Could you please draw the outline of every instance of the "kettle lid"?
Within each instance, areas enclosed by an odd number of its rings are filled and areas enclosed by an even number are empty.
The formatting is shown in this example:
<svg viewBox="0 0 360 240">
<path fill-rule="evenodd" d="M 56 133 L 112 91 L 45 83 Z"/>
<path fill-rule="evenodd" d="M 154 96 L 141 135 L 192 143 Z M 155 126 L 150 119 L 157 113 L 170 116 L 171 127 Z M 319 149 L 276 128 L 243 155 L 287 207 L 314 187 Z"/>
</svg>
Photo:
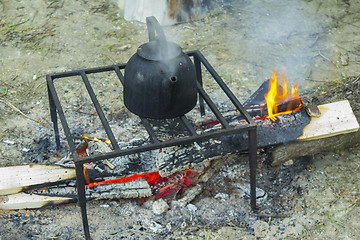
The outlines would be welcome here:
<svg viewBox="0 0 360 240">
<path fill-rule="evenodd" d="M 141 57 L 145 59 L 155 61 L 159 61 L 171 59 L 175 58 L 180 55 L 182 50 L 180 46 L 172 42 L 168 42 L 161 44 L 158 41 L 154 40 L 156 41 L 151 41 L 140 46 L 137 50 L 137 54 Z"/>
</svg>

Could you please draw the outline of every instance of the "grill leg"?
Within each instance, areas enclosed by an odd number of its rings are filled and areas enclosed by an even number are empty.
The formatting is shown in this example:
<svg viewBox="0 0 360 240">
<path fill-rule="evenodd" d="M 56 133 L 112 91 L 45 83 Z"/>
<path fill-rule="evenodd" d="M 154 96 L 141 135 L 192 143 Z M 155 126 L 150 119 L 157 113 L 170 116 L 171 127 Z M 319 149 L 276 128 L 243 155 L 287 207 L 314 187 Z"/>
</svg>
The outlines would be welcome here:
<svg viewBox="0 0 360 240">
<path fill-rule="evenodd" d="M 60 139 L 58 125 L 57 118 L 57 114 L 54 100 L 48 84 L 48 94 L 50 110 L 51 121 L 53 122 L 54 131 L 55 135 L 56 148 L 59 153 L 60 150 Z"/>
<path fill-rule="evenodd" d="M 249 139 L 248 137 L 249 151 L 249 156 L 250 176 L 250 201 L 251 209 L 254 210 L 256 209 L 256 178 L 257 158 L 257 140 L 256 129 L 253 129 L 248 131 Z"/>
<path fill-rule="evenodd" d="M 86 204 L 85 187 L 85 181 L 84 177 L 83 164 L 76 164 L 76 177 L 77 181 L 78 201 L 78 205 L 80 206 L 81 210 L 82 220 L 85 237 L 86 240 L 90 240 L 91 239 L 90 234 L 87 216 Z"/>
<path fill-rule="evenodd" d="M 201 63 L 196 54 L 194 57 L 194 62 L 196 74 L 197 80 L 200 84 L 202 87 L 203 85 L 202 76 L 201 67 Z M 200 112 L 201 116 L 204 116 L 205 114 L 205 110 L 204 101 L 203 97 L 199 94 L 199 98 Z"/>
</svg>

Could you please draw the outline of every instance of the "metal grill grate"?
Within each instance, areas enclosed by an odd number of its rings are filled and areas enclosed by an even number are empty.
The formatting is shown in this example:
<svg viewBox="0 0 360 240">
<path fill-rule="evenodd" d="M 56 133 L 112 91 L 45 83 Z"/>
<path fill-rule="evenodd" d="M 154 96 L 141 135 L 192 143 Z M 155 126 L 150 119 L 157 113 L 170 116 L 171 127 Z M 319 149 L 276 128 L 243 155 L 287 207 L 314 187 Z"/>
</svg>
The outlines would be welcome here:
<svg viewBox="0 0 360 240">
<path fill-rule="evenodd" d="M 60 138 L 58 124 L 58 117 L 59 117 L 76 166 L 77 184 L 79 206 L 81 207 L 83 225 L 86 239 L 90 239 L 90 235 L 87 217 L 85 191 L 85 181 L 83 171 L 83 164 L 116 157 L 158 149 L 174 146 L 189 144 L 223 136 L 248 132 L 248 136 L 250 175 L 250 203 L 253 210 L 256 208 L 256 168 L 257 164 L 256 153 L 257 146 L 256 131 L 257 126 L 254 121 L 242 105 L 205 58 L 199 51 L 195 51 L 186 53 L 193 58 L 195 66 L 197 78 L 197 87 L 199 95 L 200 114 L 205 115 L 205 102 L 222 125 L 223 129 L 215 131 L 199 134 L 195 130 L 193 123 L 184 115 L 178 118 L 186 128 L 190 136 L 181 137 L 167 141 L 161 141 L 157 138 L 154 130 L 146 117 L 140 119 L 150 137 L 151 143 L 133 148 L 125 149 L 120 149 L 118 144 L 91 85 L 87 76 L 89 74 L 99 73 L 112 71 L 115 72 L 122 84 L 123 82 L 123 75 L 121 70 L 125 68 L 126 64 L 121 64 L 103 67 L 79 70 L 60 73 L 56 73 L 46 76 L 47 82 L 51 118 L 54 128 L 56 145 L 59 152 L 60 149 Z M 80 76 L 85 85 L 106 133 L 113 147 L 113 151 L 108 153 L 80 158 L 77 153 L 73 137 L 65 116 L 53 82 L 56 79 L 64 78 L 73 76 Z M 226 95 L 246 120 L 246 124 L 234 127 L 230 125 L 211 99 L 202 86 L 202 75 L 201 66 L 203 65 Z"/>
</svg>

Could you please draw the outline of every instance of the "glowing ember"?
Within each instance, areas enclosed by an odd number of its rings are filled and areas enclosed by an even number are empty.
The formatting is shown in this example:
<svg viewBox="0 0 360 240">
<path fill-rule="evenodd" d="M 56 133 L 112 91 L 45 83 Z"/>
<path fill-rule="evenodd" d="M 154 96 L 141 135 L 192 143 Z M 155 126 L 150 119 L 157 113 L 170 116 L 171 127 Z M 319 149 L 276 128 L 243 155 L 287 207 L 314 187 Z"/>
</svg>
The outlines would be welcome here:
<svg viewBox="0 0 360 240">
<path fill-rule="evenodd" d="M 298 94 L 298 84 L 291 84 L 291 88 L 289 91 L 286 77 L 285 73 L 281 74 L 282 82 L 282 86 L 278 83 L 279 78 L 279 74 L 273 70 L 270 80 L 269 88 L 268 92 L 264 96 L 266 101 L 268 116 L 272 121 L 276 121 L 276 116 L 283 114 L 288 114 L 292 112 L 299 111 L 302 106 L 301 100 Z M 286 105 L 286 110 L 279 112 L 278 110 L 278 106 L 285 103 Z M 295 110 L 292 106 L 296 106 Z"/>
<path fill-rule="evenodd" d="M 99 185 L 110 184 L 123 183 L 136 180 L 139 179 L 146 179 L 149 184 L 150 184 L 157 179 L 161 177 L 160 176 L 159 173 L 151 173 L 149 174 L 143 174 L 137 175 L 139 174 L 134 174 L 133 176 L 121 178 L 119 179 L 109 180 L 97 182 L 90 183 L 85 187 L 93 187 Z"/>
<path fill-rule="evenodd" d="M 91 182 L 88 171 L 89 166 L 94 167 L 92 162 L 84 165 L 84 176 L 86 185 L 84 186 L 87 188 L 92 188 L 101 185 L 106 185 L 113 184 L 124 183 L 132 181 L 139 179 L 145 179 L 150 186 L 154 195 L 157 199 L 161 198 L 165 198 L 180 197 L 182 192 L 186 187 L 196 183 L 200 173 L 196 172 L 193 172 L 188 169 L 173 174 L 173 175 L 166 177 L 161 177 L 159 173 L 155 173 L 135 174 L 131 176 L 117 179 L 100 181 L 96 182 Z M 77 152 L 80 157 L 84 157 L 88 156 L 86 150 L 88 146 L 86 142 L 84 142 L 77 148 Z M 143 201 L 147 201 L 144 198 Z"/>
</svg>

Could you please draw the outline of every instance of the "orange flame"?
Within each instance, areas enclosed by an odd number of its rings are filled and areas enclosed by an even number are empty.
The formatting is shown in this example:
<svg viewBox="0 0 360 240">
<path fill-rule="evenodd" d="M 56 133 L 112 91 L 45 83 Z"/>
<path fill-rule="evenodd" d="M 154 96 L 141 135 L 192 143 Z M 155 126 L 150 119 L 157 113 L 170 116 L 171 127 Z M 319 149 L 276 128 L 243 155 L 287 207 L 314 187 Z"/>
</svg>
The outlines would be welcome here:
<svg viewBox="0 0 360 240">
<path fill-rule="evenodd" d="M 298 90 L 299 86 L 298 84 L 291 84 L 291 90 L 288 89 L 287 81 L 286 76 L 283 72 L 281 75 L 282 81 L 282 86 L 278 83 L 279 75 L 276 71 L 273 70 L 270 80 L 269 88 L 268 92 L 264 96 L 266 101 L 268 116 L 272 121 L 276 121 L 276 116 L 284 114 L 288 114 L 292 112 L 299 111 L 302 106 L 301 100 L 298 94 Z M 285 103 L 287 104 L 285 111 L 278 112 L 278 106 Z M 295 109 L 292 109 L 295 104 Z"/>
<path fill-rule="evenodd" d="M 83 138 L 87 140 L 90 140 L 100 142 L 104 142 L 108 144 L 111 144 L 111 141 L 108 139 L 100 139 L 96 137 L 91 138 L 84 135 L 82 135 Z"/>
</svg>

